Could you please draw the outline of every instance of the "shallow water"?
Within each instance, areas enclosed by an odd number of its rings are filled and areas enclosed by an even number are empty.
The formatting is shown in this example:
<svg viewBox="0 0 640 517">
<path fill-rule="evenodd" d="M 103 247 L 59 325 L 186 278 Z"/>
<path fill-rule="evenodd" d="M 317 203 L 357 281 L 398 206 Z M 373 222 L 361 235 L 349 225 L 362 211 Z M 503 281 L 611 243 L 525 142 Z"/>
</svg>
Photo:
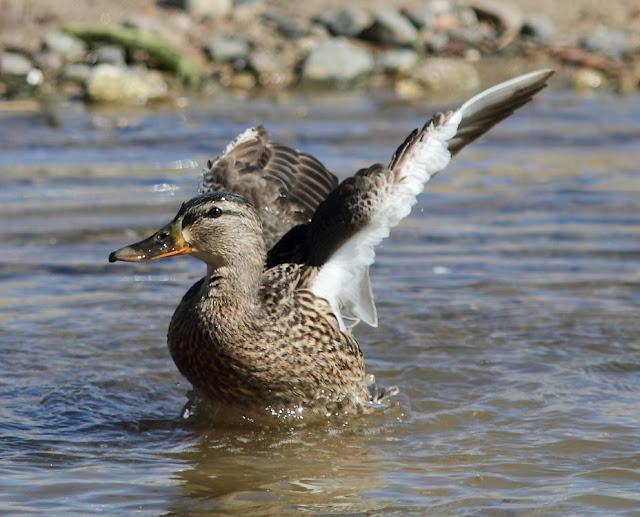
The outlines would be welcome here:
<svg viewBox="0 0 640 517">
<path fill-rule="evenodd" d="M 174 306 L 203 269 L 194 259 L 175 259 L 143 265 L 107 264 L 107 252 L 147 234 L 172 217 L 182 200 L 194 194 L 202 163 L 245 126 L 262 120 L 277 138 L 314 153 L 342 176 L 375 161 L 386 161 L 397 144 L 434 107 L 397 105 L 380 98 L 293 99 L 287 104 L 225 100 L 192 105 L 188 109 L 130 112 L 88 111 L 74 104 L 62 110 L 62 130 L 49 129 L 30 113 L 0 114 L 0 204 L 2 255 L 0 268 L 0 510 L 11 513 L 102 514 L 304 513 L 319 514 L 605 514 L 640 511 L 640 134 L 638 98 L 582 97 L 549 92 L 466 150 L 429 185 L 413 212 L 381 247 L 372 275 L 380 318 L 379 329 L 357 328 L 370 371 L 382 385 L 398 385 L 402 392 L 388 411 L 342 424 L 273 430 L 184 423 L 178 417 L 189 386 L 178 374 L 166 351 L 165 331 Z"/>
</svg>

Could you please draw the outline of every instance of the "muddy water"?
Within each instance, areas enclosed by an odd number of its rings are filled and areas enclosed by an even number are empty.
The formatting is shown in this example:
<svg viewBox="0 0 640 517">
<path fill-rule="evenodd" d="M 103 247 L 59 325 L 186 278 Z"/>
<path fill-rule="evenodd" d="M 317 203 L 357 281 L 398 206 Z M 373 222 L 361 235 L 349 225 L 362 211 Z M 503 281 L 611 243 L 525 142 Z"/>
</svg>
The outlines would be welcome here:
<svg viewBox="0 0 640 517">
<path fill-rule="evenodd" d="M 171 313 L 185 290 L 203 271 L 193 259 L 174 259 L 145 265 L 107 264 L 108 252 L 153 230 L 173 215 L 180 202 L 194 193 L 201 164 L 245 126 L 262 120 L 277 138 L 315 153 L 342 176 L 374 161 L 386 161 L 395 145 L 433 106 L 407 106 L 357 97 L 290 101 L 285 105 L 227 100 L 193 105 L 182 111 L 88 112 L 75 104 L 62 109 L 62 129 L 52 131 L 30 113 L 0 114 L 0 487 L 0 512 L 103 514 L 301 513 L 320 514 L 606 514 L 640 511 L 640 115 L 638 98 L 579 98 L 551 92 L 460 154 L 447 171 L 433 180 L 414 211 L 381 247 L 372 275 L 380 317 L 379 329 L 357 328 L 370 370 L 382 384 L 397 384 L 402 392 L 388 411 L 346 424 L 270 430 L 184 422 L 177 418 L 189 387 L 168 358 L 164 336 Z"/>
</svg>

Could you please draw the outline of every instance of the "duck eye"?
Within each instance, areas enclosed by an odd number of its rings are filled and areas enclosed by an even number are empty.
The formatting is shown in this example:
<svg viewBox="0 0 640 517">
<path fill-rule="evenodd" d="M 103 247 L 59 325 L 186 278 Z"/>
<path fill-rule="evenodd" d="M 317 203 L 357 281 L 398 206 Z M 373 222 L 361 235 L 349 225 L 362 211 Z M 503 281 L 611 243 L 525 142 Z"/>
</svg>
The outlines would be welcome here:
<svg viewBox="0 0 640 517">
<path fill-rule="evenodd" d="M 221 216 L 223 212 L 222 211 L 218 206 L 214 207 L 208 212 L 208 216 L 213 218 L 217 218 Z"/>
<path fill-rule="evenodd" d="M 169 237 L 169 233 L 165 231 L 163 231 L 156 234 L 156 238 L 158 241 L 162 241 L 167 239 Z"/>
</svg>

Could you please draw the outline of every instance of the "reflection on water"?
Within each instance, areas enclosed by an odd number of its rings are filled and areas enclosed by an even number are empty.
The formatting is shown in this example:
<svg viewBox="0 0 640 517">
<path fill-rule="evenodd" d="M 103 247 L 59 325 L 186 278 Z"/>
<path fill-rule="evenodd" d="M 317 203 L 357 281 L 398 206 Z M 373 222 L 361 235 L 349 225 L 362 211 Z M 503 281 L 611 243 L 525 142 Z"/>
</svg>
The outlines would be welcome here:
<svg viewBox="0 0 640 517">
<path fill-rule="evenodd" d="M 183 199 L 195 193 L 200 164 L 247 125 L 262 120 L 278 138 L 317 154 L 342 176 L 374 161 L 387 161 L 392 148 L 433 108 L 388 104 L 385 100 L 354 97 L 292 101 L 284 105 L 226 100 L 177 112 L 163 109 L 118 115 L 70 106 L 62 112 L 63 130 L 50 130 L 28 114 L 8 113 L 0 119 L 0 202 L 2 255 L 0 277 L 0 508 L 7 512 L 191 514 L 370 513 L 498 514 L 507 513 L 575 514 L 624 512 L 640 509 L 640 320 L 640 195 L 639 106 L 635 99 L 581 98 L 549 93 L 458 156 L 448 171 L 434 180 L 412 214 L 382 247 L 372 274 L 381 319 L 379 329 L 357 328 L 370 371 L 382 385 L 399 385 L 401 392 L 388 411 L 344 422 L 277 429 L 179 420 L 188 387 L 169 359 L 165 344 L 167 323 L 181 295 L 201 273 L 201 264 L 189 259 L 117 267 L 106 263 L 108 251 L 142 236 L 172 216 Z"/>
</svg>

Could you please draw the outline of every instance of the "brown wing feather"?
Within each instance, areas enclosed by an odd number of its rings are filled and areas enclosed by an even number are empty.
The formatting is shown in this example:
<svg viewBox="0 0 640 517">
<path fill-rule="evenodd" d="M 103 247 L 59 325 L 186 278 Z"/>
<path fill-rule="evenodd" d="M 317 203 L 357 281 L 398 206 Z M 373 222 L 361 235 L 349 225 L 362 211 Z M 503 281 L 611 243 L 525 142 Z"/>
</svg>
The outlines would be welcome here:
<svg viewBox="0 0 640 517">
<path fill-rule="evenodd" d="M 223 155 L 210 162 L 203 175 L 201 192 L 224 191 L 236 193 L 246 198 L 256 207 L 262 219 L 266 244 L 270 248 L 283 235 L 294 226 L 308 222 L 318 206 L 338 184 L 337 178 L 319 161 L 312 156 L 283 145 L 271 142 L 264 127 L 258 126 L 246 131 L 227 147 Z"/>
</svg>

